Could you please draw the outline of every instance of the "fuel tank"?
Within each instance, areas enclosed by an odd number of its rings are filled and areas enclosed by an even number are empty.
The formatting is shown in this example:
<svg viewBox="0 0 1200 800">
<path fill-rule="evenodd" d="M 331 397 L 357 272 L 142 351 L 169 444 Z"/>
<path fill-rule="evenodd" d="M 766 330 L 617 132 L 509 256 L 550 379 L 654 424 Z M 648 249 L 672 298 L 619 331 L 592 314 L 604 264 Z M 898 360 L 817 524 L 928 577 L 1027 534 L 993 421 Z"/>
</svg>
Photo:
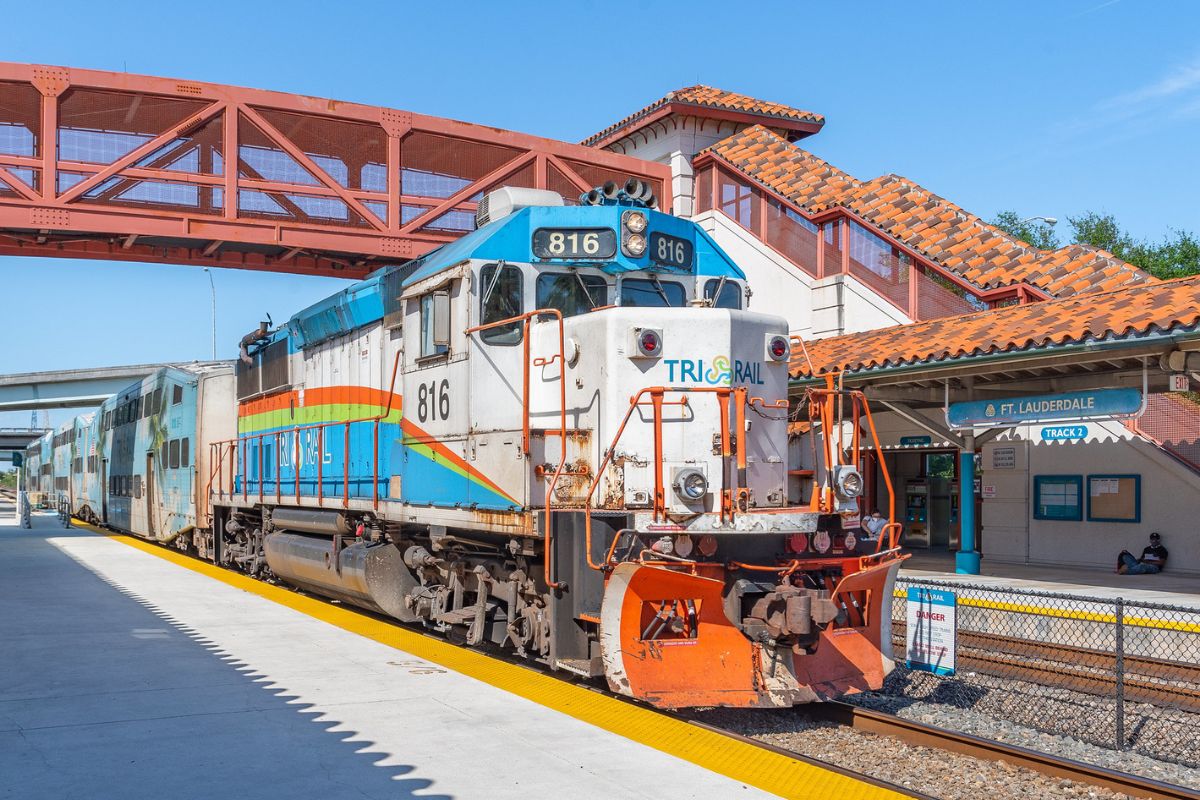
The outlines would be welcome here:
<svg viewBox="0 0 1200 800">
<path fill-rule="evenodd" d="M 419 582 L 404 563 L 401 550 L 393 544 L 358 542 L 335 549 L 335 541 L 325 537 L 304 535 L 285 531 L 269 534 L 264 541 L 266 560 L 272 572 L 281 579 L 298 587 L 326 597 L 336 599 L 408 622 L 417 620 L 417 616 L 404 606 L 403 599 Z"/>
</svg>

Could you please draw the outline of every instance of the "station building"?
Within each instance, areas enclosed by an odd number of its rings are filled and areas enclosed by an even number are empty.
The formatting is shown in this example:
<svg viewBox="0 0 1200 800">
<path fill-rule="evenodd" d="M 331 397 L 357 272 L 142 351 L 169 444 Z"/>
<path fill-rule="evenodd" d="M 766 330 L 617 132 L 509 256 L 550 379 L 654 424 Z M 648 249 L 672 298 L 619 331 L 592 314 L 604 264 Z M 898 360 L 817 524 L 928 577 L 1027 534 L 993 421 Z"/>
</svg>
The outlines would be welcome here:
<svg viewBox="0 0 1200 800">
<path fill-rule="evenodd" d="M 1150 531 L 1159 531 L 1170 552 L 1169 573 L 1200 574 L 1200 406 L 1194 393 L 1166 390 L 1200 379 L 1200 278 L 1163 282 L 1104 250 L 1077 244 L 1046 252 L 1019 240 L 905 177 L 890 174 L 863 181 L 820 159 L 809 141 L 825 124 L 822 115 L 709 87 L 693 86 L 670 93 L 582 142 L 671 166 L 674 213 L 698 221 L 743 266 L 754 289 L 749 308 L 782 316 L 809 345 L 792 365 L 796 392 L 836 369 L 847 384 L 867 389 L 878 424 L 881 450 L 871 460 L 886 463 L 894 485 L 889 493 L 878 468 L 868 470 L 865 509 L 894 507 L 909 547 L 949 553 L 961 549 L 965 521 L 983 558 L 998 562 L 1112 569 L 1120 549 L 1141 553 Z M 1144 404 L 1135 417 L 1062 420 L 958 430 L 947 425 L 949 403 L 1117 388 L 1136 389 Z M 793 426 L 797 456 L 803 460 L 807 425 L 799 420 Z"/>
</svg>

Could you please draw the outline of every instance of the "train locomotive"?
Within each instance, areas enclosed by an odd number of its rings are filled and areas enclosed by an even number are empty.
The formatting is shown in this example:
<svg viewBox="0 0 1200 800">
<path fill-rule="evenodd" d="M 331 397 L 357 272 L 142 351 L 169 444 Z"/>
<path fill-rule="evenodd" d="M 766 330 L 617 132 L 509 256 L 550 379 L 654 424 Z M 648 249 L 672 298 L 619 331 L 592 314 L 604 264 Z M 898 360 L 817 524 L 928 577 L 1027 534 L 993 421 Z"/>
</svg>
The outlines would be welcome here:
<svg viewBox="0 0 1200 800">
<path fill-rule="evenodd" d="M 700 226 L 658 211 L 646 187 L 633 180 L 621 188 L 609 183 L 568 205 L 554 192 L 504 187 L 483 197 L 473 232 L 410 263 L 386 267 L 274 327 L 264 322 L 242 338 L 236 366 L 195 373 L 167 368 L 106 403 L 92 420 L 75 425 L 79 480 L 66 482 L 74 514 L 188 551 L 217 563 L 442 632 L 460 644 L 499 647 L 563 671 L 606 680 L 611 690 L 662 707 L 780 707 L 878 688 L 891 668 L 891 587 L 901 560 L 894 533 L 867 548 L 855 536 L 863 479 L 856 466 L 873 427 L 865 399 L 830 382 L 806 395 L 812 469 L 789 472 L 788 362 L 793 349 L 785 320 L 749 311 L 747 277 Z M 799 497 L 788 483 L 798 473 L 804 482 Z"/>
</svg>

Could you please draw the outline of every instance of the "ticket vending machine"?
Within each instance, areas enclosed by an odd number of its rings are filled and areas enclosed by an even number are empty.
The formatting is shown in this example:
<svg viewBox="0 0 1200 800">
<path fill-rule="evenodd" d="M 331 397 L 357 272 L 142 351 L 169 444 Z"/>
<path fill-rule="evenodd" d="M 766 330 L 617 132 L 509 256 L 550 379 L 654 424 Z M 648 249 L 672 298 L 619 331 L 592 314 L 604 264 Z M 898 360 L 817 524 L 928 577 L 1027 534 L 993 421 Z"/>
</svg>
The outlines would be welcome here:
<svg viewBox="0 0 1200 800">
<path fill-rule="evenodd" d="M 902 546 L 926 548 L 930 547 L 929 514 L 928 498 L 929 499 L 928 485 L 922 478 L 908 482 L 906 486 L 905 499 L 904 527 L 902 541 Z"/>
</svg>

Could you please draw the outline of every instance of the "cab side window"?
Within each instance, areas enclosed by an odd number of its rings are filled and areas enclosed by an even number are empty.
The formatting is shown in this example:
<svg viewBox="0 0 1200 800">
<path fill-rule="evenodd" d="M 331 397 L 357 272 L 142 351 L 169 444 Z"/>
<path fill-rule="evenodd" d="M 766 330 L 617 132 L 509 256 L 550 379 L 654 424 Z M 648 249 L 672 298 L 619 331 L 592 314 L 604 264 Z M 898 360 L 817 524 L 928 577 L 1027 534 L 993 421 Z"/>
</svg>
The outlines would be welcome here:
<svg viewBox="0 0 1200 800">
<path fill-rule="evenodd" d="M 480 324 L 487 324 L 518 316 L 523 313 L 523 275 L 519 268 L 512 266 L 487 265 L 480 270 Z M 523 336 L 523 322 L 515 322 L 479 331 L 482 342 L 493 345 L 515 345 L 521 343 Z"/>
<path fill-rule="evenodd" d="M 449 352 L 450 312 L 450 296 L 448 291 L 436 291 L 420 297 L 420 358 L 444 355 Z"/>
</svg>

